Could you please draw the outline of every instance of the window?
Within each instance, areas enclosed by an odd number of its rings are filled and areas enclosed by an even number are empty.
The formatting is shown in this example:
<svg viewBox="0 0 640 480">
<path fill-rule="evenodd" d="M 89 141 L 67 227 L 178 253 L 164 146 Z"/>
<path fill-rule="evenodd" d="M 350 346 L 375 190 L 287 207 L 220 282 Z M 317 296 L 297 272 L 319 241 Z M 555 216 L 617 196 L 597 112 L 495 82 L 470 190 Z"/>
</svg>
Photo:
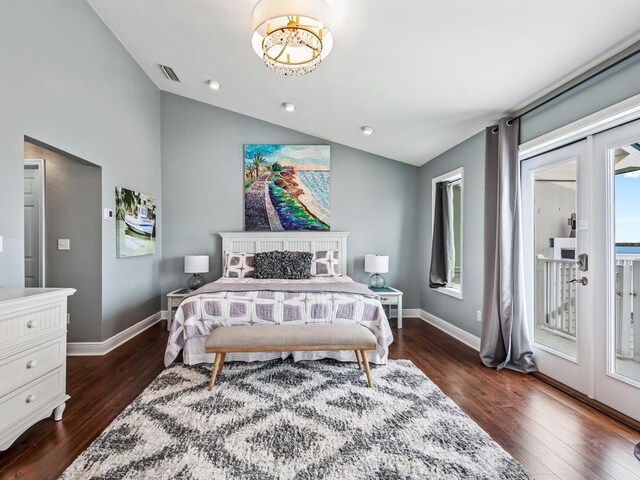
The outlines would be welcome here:
<svg viewBox="0 0 640 480">
<path fill-rule="evenodd" d="M 432 251 L 429 284 L 436 291 L 462 299 L 463 271 L 462 253 L 463 247 L 463 167 L 432 179 Z"/>
</svg>

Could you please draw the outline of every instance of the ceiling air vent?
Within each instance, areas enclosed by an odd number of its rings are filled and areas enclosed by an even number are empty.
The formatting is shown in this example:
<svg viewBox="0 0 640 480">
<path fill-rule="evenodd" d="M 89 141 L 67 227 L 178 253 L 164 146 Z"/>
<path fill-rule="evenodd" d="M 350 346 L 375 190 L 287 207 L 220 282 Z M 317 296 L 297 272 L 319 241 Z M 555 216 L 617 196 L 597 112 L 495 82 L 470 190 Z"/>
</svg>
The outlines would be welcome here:
<svg viewBox="0 0 640 480">
<path fill-rule="evenodd" d="M 166 77 L 171 80 L 176 82 L 180 82 L 179 78 L 171 67 L 163 65 L 159 65 L 160 68 Z"/>
</svg>

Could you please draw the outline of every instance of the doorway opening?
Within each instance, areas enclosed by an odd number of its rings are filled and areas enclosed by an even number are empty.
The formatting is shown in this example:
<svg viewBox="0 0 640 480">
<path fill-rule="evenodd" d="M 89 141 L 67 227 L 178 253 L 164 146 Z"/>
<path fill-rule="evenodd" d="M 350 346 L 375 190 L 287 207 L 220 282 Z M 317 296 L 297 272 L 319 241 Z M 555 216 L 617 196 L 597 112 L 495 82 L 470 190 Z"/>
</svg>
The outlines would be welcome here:
<svg viewBox="0 0 640 480">
<path fill-rule="evenodd" d="M 101 167 L 32 138 L 25 136 L 24 141 L 25 275 L 25 287 L 75 288 L 77 293 L 68 299 L 68 340 L 101 338 L 102 320 L 102 171 Z"/>
</svg>

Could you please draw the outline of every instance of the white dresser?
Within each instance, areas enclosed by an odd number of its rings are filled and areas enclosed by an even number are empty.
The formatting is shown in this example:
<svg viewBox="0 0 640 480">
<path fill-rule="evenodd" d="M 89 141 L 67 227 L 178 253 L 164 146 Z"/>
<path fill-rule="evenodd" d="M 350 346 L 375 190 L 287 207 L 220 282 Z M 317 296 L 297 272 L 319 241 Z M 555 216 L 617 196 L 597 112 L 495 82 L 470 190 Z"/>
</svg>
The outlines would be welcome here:
<svg viewBox="0 0 640 480">
<path fill-rule="evenodd" d="M 61 420 L 66 400 L 70 398 L 66 394 L 66 339 L 67 297 L 75 293 L 75 289 L 29 288 L 4 289 L 0 289 L 0 451 L 6 450 L 22 433 L 39 420 L 52 416 L 57 421 Z"/>
</svg>

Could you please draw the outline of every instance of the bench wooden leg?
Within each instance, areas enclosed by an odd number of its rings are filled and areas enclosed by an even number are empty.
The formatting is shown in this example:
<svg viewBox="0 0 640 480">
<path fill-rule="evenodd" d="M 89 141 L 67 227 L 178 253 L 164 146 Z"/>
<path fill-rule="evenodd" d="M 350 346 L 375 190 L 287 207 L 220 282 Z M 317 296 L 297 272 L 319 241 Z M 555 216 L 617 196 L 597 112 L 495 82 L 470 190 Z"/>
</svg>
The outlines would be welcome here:
<svg viewBox="0 0 640 480">
<path fill-rule="evenodd" d="M 211 391 L 215 383 L 216 379 L 220 366 L 220 361 L 222 357 L 223 354 L 219 353 L 216 353 L 214 364 L 212 368 L 211 374 L 211 378 L 209 386 L 209 390 Z"/>
<path fill-rule="evenodd" d="M 363 366 L 362 365 L 362 361 L 360 356 L 360 352 L 357 350 L 355 350 L 356 357 L 359 369 L 362 370 Z"/>
<path fill-rule="evenodd" d="M 226 354 L 225 352 L 221 353 L 221 356 L 219 368 L 217 375 L 219 375 L 222 371 L 224 367 L 225 360 Z"/>
<path fill-rule="evenodd" d="M 360 353 L 362 357 L 362 362 L 363 362 L 366 375 L 369 388 L 373 388 L 373 384 L 370 370 L 369 365 L 367 354 L 365 350 L 362 350 Z"/>
</svg>

